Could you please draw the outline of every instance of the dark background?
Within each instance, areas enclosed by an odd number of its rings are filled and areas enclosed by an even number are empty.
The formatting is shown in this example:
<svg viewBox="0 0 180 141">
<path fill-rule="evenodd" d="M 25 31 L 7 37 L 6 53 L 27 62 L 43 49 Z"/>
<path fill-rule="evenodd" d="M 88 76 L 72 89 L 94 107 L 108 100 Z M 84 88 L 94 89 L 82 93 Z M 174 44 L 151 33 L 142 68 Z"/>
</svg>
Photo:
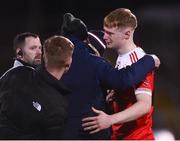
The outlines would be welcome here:
<svg viewBox="0 0 180 141">
<path fill-rule="evenodd" d="M 42 42 L 47 38 L 55 34 L 59 34 L 59 32 L 63 14 L 70 11 L 75 16 L 83 20 L 87 25 L 89 30 L 94 29 L 102 29 L 104 15 L 105 16 L 111 11 L 119 7 L 128 8 L 136 15 L 139 22 L 138 28 L 135 33 L 135 43 L 143 48 L 148 53 L 155 53 L 161 60 L 161 67 L 156 73 L 156 77 L 154 101 L 155 110 L 153 128 L 154 130 L 163 129 L 168 129 L 175 135 L 176 139 L 180 139 L 180 114 L 179 110 L 180 88 L 179 81 L 180 77 L 179 73 L 180 61 L 179 62 L 180 54 L 180 38 L 179 34 L 180 30 L 180 2 L 176 1 L 158 1 L 153 0 L 149 1 L 131 0 L 88 0 L 84 1 L 70 0 L 53 0 L 49 1 L 37 0 L 19 0 L 14 1 L 11 0 L 1 1 L 0 8 L 0 60 L 0 75 L 2 73 L 12 66 L 14 56 L 12 48 L 13 43 L 12 42 L 15 35 L 19 33 L 28 31 L 39 34 Z M 117 56 L 113 51 L 107 50 L 104 56 L 114 64 Z"/>
</svg>

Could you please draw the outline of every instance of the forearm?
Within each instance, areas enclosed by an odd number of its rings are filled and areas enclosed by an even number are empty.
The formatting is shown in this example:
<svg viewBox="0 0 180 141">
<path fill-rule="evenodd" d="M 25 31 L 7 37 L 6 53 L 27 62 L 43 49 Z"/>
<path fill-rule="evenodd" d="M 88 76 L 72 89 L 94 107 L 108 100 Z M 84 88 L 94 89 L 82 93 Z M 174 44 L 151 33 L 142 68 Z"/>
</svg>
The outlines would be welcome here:
<svg viewBox="0 0 180 141">
<path fill-rule="evenodd" d="M 132 121 L 137 119 L 145 114 L 150 110 L 150 106 L 149 104 L 142 101 L 138 101 L 140 102 L 137 102 L 130 107 L 123 111 L 109 116 L 111 116 L 110 120 L 111 118 L 111 123 L 114 124 L 121 124 L 123 123 Z"/>
</svg>

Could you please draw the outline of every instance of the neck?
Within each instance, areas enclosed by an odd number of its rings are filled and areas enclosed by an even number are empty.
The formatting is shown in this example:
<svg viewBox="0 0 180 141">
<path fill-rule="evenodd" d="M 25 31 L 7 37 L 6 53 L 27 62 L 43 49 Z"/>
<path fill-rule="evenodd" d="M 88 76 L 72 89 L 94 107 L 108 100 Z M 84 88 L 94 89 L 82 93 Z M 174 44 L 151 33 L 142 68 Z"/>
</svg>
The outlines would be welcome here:
<svg viewBox="0 0 180 141">
<path fill-rule="evenodd" d="M 122 54 L 120 55 L 125 54 L 131 51 L 136 48 L 136 46 L 133 41 L 131 42 L 127 42 L 127 44 L 125 44 L 120 48 L 118 50 L 118 54 Z"/>
<path fill-rule="evenodd" d="M 25 66 L 29 66 L 34 68 L 38 65 L 32 64 L 31 64 L 21 59 L 17 58 L 15 59 L 17 60 Z"/>
<path fill-rule="evenodd" d="M 65 69 L 61 68 L 62 69 L 52 68 L 47 66 L 46 68 L 49 73 L 57 79 L 60 80 L 65 71 Z"/>
</svg>

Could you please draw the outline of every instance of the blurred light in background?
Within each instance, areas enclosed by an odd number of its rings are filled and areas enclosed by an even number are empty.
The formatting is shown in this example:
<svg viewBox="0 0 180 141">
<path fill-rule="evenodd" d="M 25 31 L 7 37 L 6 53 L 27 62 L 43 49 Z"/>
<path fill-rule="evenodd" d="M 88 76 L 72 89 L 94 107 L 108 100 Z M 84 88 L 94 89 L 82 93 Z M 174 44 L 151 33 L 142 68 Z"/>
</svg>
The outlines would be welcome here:
<svg viewBox="0 0 180 141">
<path fill-rule="evenodd" d="M 155 141 L 156 140 L 164 140 L 162 141 L 167 140 L 173 140 L 171 141 L 175 140 L 175 137 L 173 133 L 167 129 L 157 129 L 159 130 L 154 130 Z"/>
</svg>

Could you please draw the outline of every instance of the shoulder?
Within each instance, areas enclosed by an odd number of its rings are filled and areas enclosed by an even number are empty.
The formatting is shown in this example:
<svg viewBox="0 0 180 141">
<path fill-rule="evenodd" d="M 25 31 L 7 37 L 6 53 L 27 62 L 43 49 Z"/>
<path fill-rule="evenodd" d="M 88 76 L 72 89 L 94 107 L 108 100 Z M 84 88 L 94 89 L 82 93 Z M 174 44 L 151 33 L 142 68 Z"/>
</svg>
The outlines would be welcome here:
<svg viewBox="0 0 180 141">
<path fill-rule="evenodd" d="M 115 68 L 112 66 L 112 64 L 102 57 L 97 56 L 93 55 L 92 54 L 90 58 L 91 58 L 92 67 L 93 66 L 95 71 L 97 74 L 97 75 L 106 73 L 111 70 Z"/>
<path fill-rule="evenodd" d="M 136 48 L 132 50 L 132 51 L 128 53 L 129 54 L 125 56 L 127 57 L 128 55 L 128 57 L 132 63 L 135 63 L 136 62 L 143 57 L 144 57 L 145 53 L 146 54 L 142 48 L 138 47 L 136 47 Z"/>
<path fill-rule="evenodd" d="M 18 89 L 23 87 L 32 82 L 33 74 L 34 70 L 31 68 L 26 67 L 22 66 L 20 68 L 20 66 L 16 68 L 14 68 L 12 69 L 7 72 L 2 76 L 1 75 L 0 84 L 0 89 L 4 90 L 7 89 Z"/>
<path fill-rule="evenodd" d="M 25 66 L 17 66 L 19 67 L 12 68 L 7 71 L 2 75 L 0 79 L 9 78 L 14 78 L 12 77 L 20 78 L 24 76 L 25 77 L 29 75 L 27 74 L 31 74 L 34 70 L 33 68 Z"/>
<path fill-rule="evenodd" d="M 93 62 L 100 63 L 107 63 L 107 60 L 100 56 L 94 55 L 95 54 L 90 54 L 90 58 Z"/>
<path fill-rule="evenodd" d="M 142 58 L 146 53 L 144 51 L 141 47 L 136 47 L 133 53 L 135 54 L 133 55 L 136 55 L 138 59 L 138 60 Z"/>
<path fill-rule="evenodd" d="M 18 75 L 22 75 L 26 73 L 30 73 L 34 71 L 34 68 L 26 66 L 20 66 L 12 69 L 7 73 L 11 74 L 15 74 L 14 73 Z"/>
</svg>

